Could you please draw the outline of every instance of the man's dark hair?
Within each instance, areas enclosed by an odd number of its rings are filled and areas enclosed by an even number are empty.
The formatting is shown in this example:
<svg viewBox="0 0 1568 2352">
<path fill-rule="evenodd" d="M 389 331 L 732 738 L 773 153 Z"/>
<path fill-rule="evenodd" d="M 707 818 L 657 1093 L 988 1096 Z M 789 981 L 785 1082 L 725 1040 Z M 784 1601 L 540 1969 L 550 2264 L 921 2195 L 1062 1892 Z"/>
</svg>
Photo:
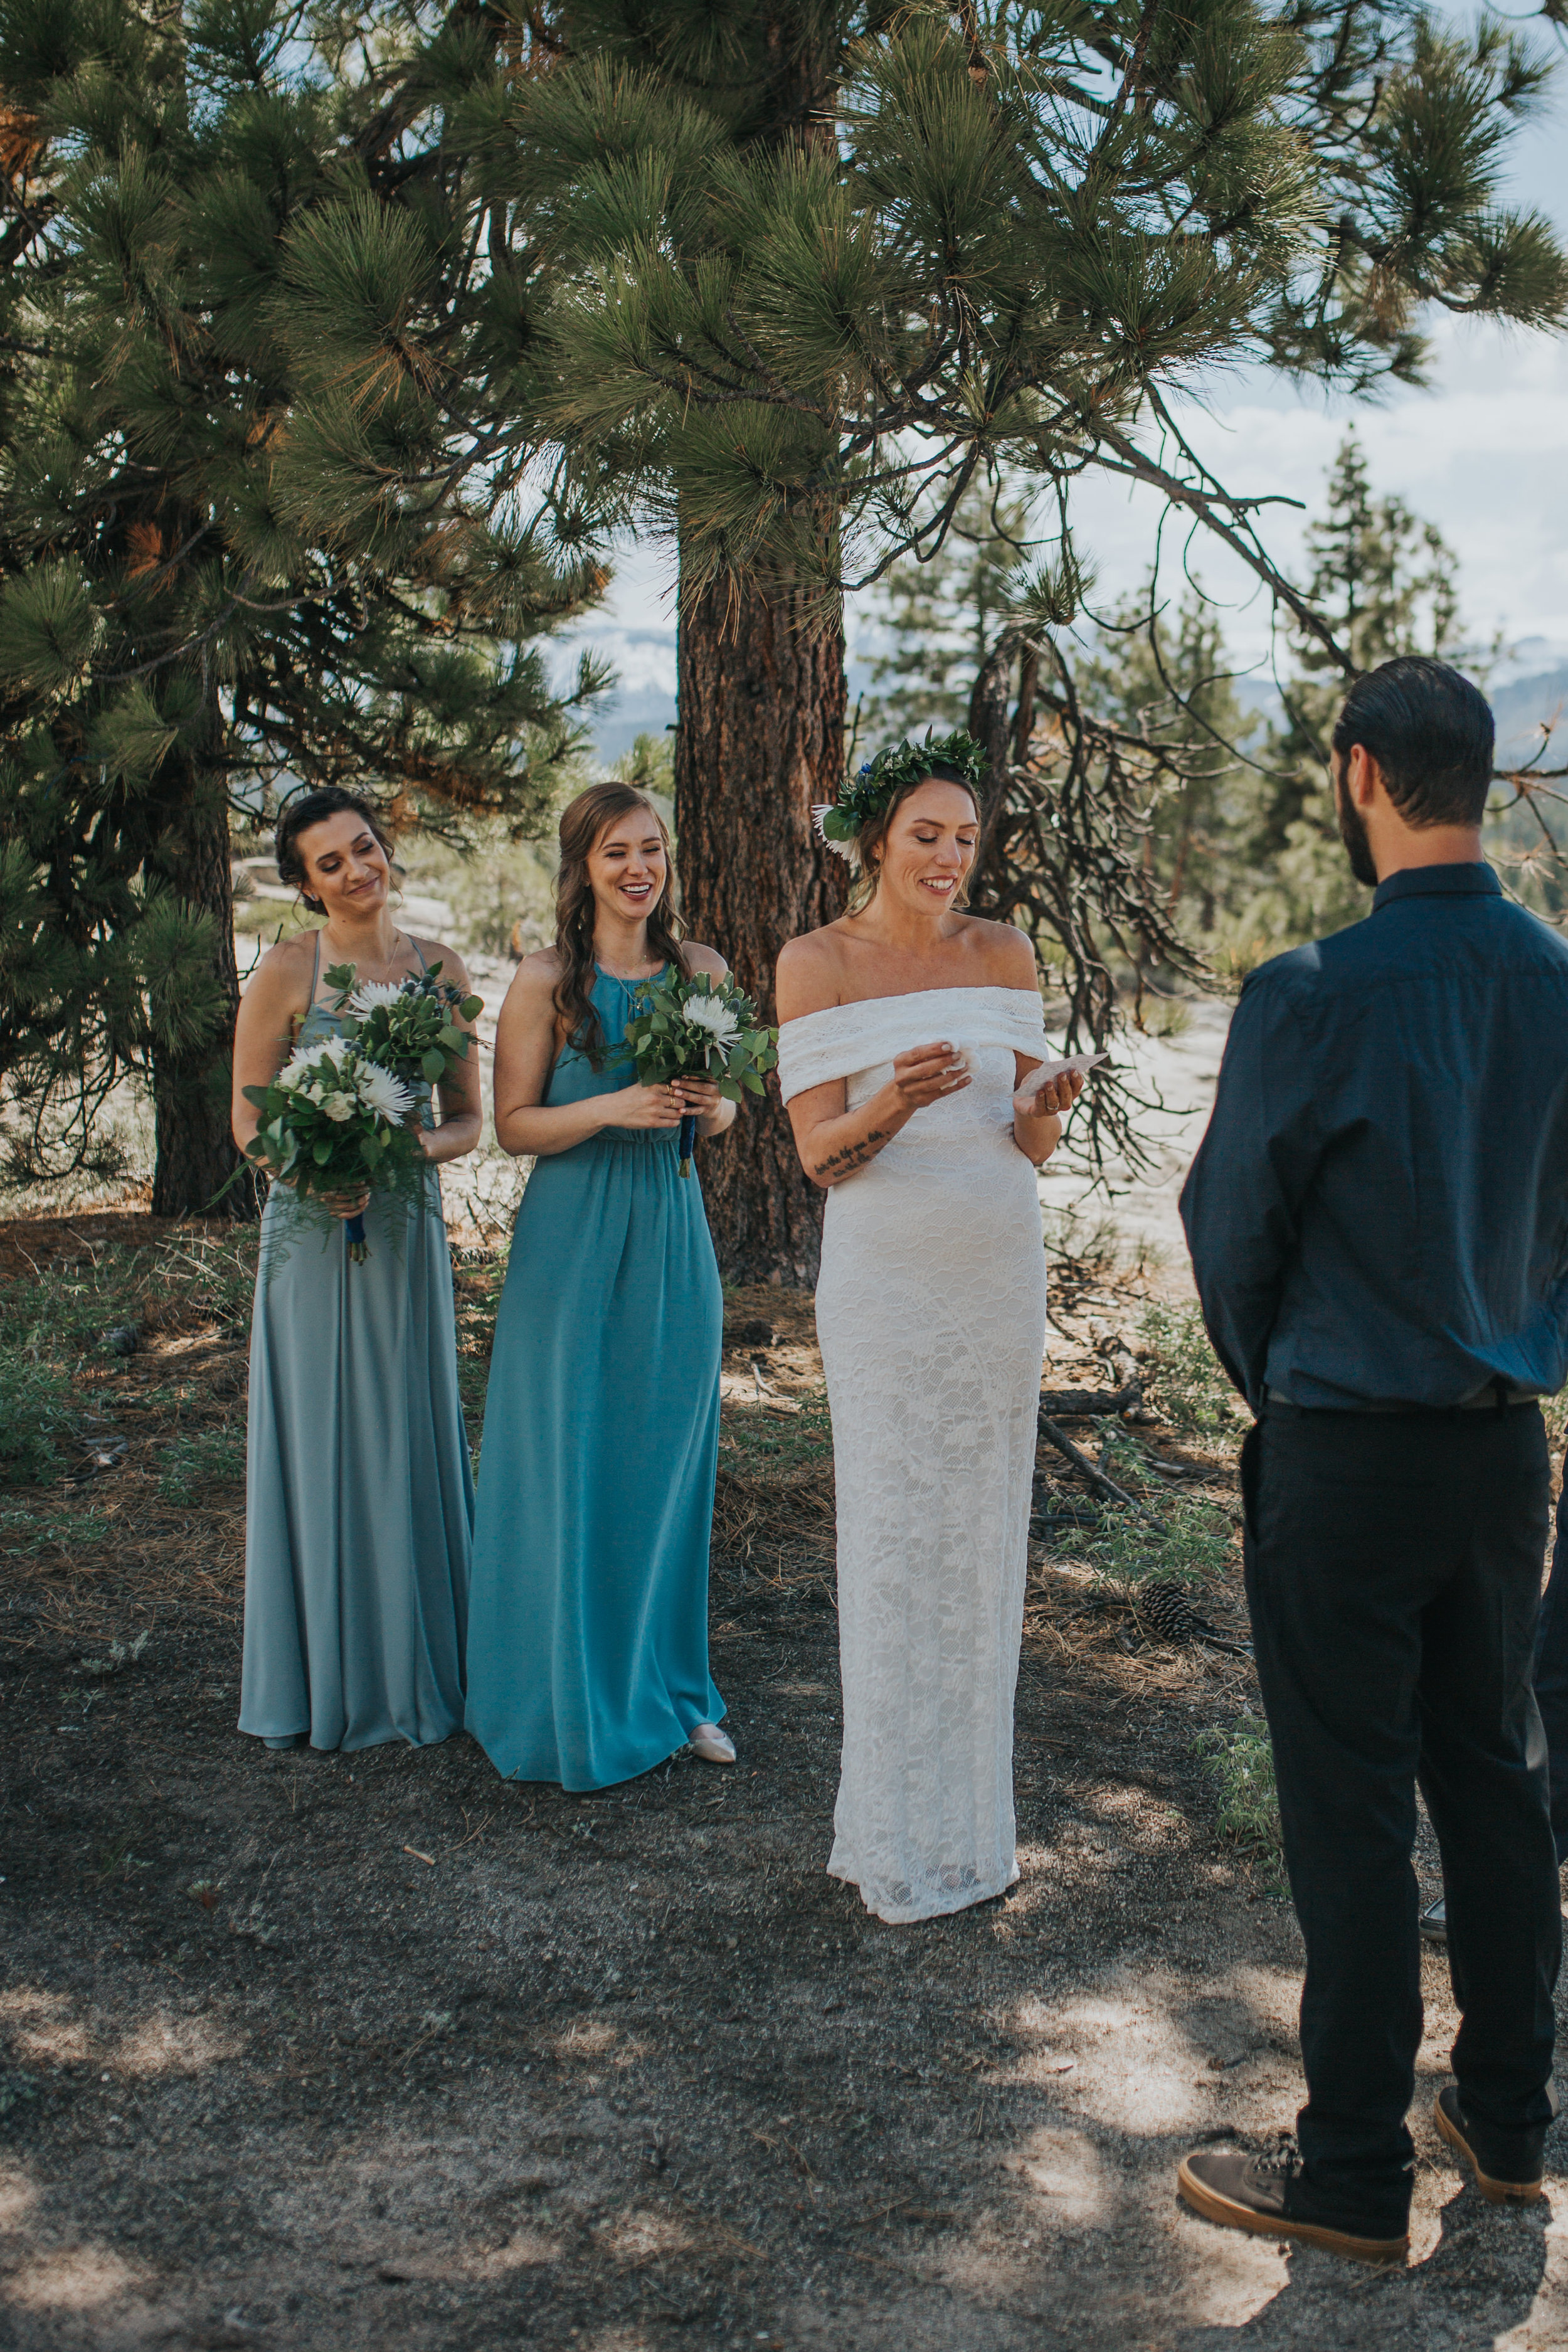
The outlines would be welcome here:
<svg viewBox="0 0 1568 2352">
<path fill-rule="evenodd" d="M 1450 666 L 1427 656 L 1396 657 L 1361 676 L 1349 690 L 1333 730 L 1332 748 L 1341 757 L 1358 742 L 1378 764 L 1390 797 L 1407 824 L 1416 827 L 1442 824 L 1479 825 L 1485 812 L 1490 785 L 1495 730 L 1492 710 L 1477 686 Z"/>
</svg>

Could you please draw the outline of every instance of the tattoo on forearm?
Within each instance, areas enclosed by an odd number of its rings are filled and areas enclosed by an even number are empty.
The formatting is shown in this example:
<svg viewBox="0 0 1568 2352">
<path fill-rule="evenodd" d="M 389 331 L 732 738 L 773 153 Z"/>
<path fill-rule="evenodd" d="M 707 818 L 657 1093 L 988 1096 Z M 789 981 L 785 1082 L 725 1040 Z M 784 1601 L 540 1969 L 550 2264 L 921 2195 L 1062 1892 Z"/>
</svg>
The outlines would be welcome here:
<svg viewBox="0 0 1568 2352">
<path fill-rule="evenodd" d="M 875 1156 L 876 1148 L 887 1139 L 884 1131 L 873 1129 L 860 1141 L 844 1147 L 816 1163 L 813 1172 L 817 1180 L 830 1179 L 850 1172 Z"/>
</svg>

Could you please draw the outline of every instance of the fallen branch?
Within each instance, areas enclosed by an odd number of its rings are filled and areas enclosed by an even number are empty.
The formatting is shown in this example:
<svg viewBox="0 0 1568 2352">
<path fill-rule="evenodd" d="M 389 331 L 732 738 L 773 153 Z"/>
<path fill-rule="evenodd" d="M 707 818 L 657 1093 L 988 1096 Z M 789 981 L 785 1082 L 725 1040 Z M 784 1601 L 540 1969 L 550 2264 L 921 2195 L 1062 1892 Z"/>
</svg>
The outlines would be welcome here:
<svg viewBox="0 0 1568 2352">
<path fill-rule="evenodd" d="M 1123 1490 L 1083 1454 L 1048 1415 L 1042 1412 L 1039 1415 L 1039 1427 L 1050 1442 L 1094 1487 L 1122 1506 L 1145 1517 L 1160 1533 L 1166 1532 L 1163 1525 L 1145 1505 Z"/>
<path fill-rule="evenodd" d="M 1084 1390 L 1044 1391 L 1040 1397 L 1040 1411 L 1062 1417 L 1108 1417 L 1140 1408 L 1143 1402 L 1141 1382 L 1132 1380 L 1114 1393 Z"/>
</svg>

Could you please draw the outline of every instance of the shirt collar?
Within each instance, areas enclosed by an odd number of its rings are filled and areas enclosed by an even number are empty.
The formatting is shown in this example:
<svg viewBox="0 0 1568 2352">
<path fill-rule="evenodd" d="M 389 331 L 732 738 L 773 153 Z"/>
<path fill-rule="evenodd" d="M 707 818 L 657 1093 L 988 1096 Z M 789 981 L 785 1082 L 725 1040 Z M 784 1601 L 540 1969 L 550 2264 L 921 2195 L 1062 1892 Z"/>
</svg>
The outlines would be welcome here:
<svg viewBox="0 0 1568 2352">
<path fill-rule="evenodd" d="M 1394 900 L 1410 896 L 1501 895 L 1501 886 L 1493 869 L 1482 860 L 1401 869 L 1386 877 L 1376 888 L 1371 910 L 1374 913 Z"/>
</svg>

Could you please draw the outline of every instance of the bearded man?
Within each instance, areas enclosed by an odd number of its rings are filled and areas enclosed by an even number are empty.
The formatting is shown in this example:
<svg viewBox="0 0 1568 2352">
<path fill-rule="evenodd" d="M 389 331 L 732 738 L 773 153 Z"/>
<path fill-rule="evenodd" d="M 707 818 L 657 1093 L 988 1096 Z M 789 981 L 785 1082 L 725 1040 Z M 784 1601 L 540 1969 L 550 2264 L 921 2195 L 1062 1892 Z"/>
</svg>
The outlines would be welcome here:
<svg viewBox="0 0 1568 2352">
<path fill-rule="evenodd" d="M 1417 1885 L 1412 1864 L 1419 1784 L 1441 1851 L 1452 1983 L 1462 2021 L 1435 2120 L 1490 2200 L 1526 2200 L 1542 2193 L 1562 1924 L 1543 1736 L 1531 1678 L 1549 1508 L 1549 1454 L 1538 1400 L 1568 1376 L 1568 944 L 1503 894 L 1480 846 L 1493 759 L 1493 717 L 1476 686 L 1439 661 L 1402 657 L 1360 677 L 1347 696 L 1331 740 L 1340 828 L 1355 876 L 1376 892 L 1364 922 L 1266 963 L 1247 979 L 1230 1030 L 1214 1114 L 1181 1201 L 1205 1320 L 1221 1361 L 1258 1417 L 1242 1454 L 1247 1594 L 1261 1689 L 1273 1744 L 1286 1864 L 1307 1953 L 1300 2032 L 1308 2093 L 1291 2154 L 1271 2159 L 1203 2148 L 1181 2164 L 1179 2193 L 1210 2221 L 1379 2262 L 1406 2252 L 1414 2148 L 1406 2120 L 1422 2031 Z"/>
</svg>

